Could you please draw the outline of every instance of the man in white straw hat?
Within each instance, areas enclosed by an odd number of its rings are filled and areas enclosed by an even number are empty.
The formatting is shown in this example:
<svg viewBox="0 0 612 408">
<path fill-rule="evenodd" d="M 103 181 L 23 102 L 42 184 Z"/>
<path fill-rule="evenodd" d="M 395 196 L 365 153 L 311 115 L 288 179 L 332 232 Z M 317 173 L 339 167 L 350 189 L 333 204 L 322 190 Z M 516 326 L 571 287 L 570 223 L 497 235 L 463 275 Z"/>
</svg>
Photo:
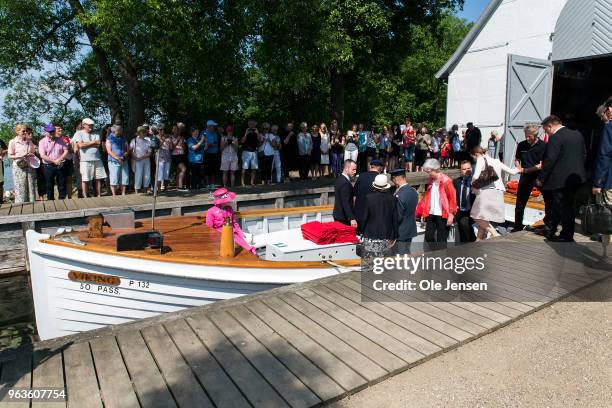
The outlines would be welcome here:
<svg viewBox="0 0 612 408">
<path fill-rule="evenodd" d="M 366 200 L 363 218 L 363 239 L 364 251 L 362 263 L 365 271 L 369 270 L 371 267 L 372 258 L 390 255 L 393 247 L 398 236 L 398 227 L 396 207 L 396 199 L 390 192 L 391 185 L 386 174 L 380 174 L 374 178 L 372 185 L 374 191 L 366 196 Z"/>
</svg>

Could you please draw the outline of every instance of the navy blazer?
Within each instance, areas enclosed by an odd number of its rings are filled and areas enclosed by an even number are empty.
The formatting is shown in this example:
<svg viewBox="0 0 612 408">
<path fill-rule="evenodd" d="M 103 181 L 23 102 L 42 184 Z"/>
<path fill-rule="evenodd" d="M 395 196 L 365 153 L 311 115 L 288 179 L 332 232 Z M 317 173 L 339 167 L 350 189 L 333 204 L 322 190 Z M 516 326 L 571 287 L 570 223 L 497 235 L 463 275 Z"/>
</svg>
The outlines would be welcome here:
<svg viewBox="0 0 612 408">
<path fill-rule="evenodd" d="M 406 185 L 395 191 L 394 195 L 396 198 L 396 208 L 398 224 L 398 241 L 402 242 L 406 242 L 417 236 L 417 229 L 415 212 L 419 197 L 417 192 L 411 185 Z"/>
<path fill-rule="evenodd" d="M 607 189 L 612 189 L 612 122 L 608 122 L 604 128 L 600 144 L 599 152 L 596 160 L 593 184 L 596 187 Z"/>
<path fill-rule="evenodd" d="M 363 237 L 366 238 L 380 240 L 396 240 L 398 236 L 398 227 L 396 209 L 396 198 L 387 191 L 376 191 L 367 195 L 363 217 Z"/>
<path fill-rule="evenodd" d="M 369 171 L 360 174 L 354 186 L 355 197 L 354 210 L 355 215 L 357 220 L 359 224 L 359 228 L 362 228 L 363 220 L 366 204 L 366 196 L 376 190 L 371 186 L 375 178 L 379 173 L 375 171 Z"/>
<path fill-rule="evenodd" d="M 334 201 L 333 216 L 334 220 L 349 224 L 351 220 L 356 220 L 354 213 L 353 203 L 354 199 L 354 190 L 350 181 L 341 173 L 336 180 Z"/>
</svg>

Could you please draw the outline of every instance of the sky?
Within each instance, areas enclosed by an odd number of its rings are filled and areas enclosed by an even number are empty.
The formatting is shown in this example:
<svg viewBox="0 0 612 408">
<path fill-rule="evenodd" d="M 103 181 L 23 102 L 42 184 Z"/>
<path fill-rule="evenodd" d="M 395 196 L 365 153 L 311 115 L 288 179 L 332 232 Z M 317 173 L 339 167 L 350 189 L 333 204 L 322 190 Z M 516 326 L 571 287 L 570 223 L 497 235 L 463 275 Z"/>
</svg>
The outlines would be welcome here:
<svg viewBox="0 0 612 408">
<path fill-rule="evenodd" d="M 463 11 L 457 13 L 458 16 L 467 20 L 471 22 L 475 21 L 480 15 L 490 0 L 465 0 Z"/>
</svg>

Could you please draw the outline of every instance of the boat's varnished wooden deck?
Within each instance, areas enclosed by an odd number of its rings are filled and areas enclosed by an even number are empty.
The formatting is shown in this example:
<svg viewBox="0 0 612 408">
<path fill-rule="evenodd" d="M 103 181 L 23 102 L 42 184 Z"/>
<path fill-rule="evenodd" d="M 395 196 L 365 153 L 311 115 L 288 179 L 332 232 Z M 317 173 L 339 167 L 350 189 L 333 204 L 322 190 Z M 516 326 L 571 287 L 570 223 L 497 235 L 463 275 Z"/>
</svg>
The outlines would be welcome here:
<svg viewBox="0 0 612 408">
<path fill-rule="evenodd" d="M 131 230 L 113 231 L 109 227 L 104 228 L 104 238 L 88 238 L 86 232 L 75 233 L 86 245 L 82 246 L 52 239 L 46 240 L 47 243 L 100 253 L 153 260 L 179 263 L 224 266 L 234 266 L 260 268 L 306 268 L 319 267 L 326 268 L 330 266 L 319 262 L 270 262 L 262 260 L 236 246 L 236 258 L 219 258 L 220 234 L 204 225 L 205 219 L 203 215 L 160 217 L 156 219 L 156 228 L 163 233 L 165 251 L 162 255 L 157 251 L 151 250 L 116 252 L 116 236 L 126 233 L 149 230 L 151 226 L 150 220 L 138 221 L 135 229 Z M 306 208 L 289 208 L 285 209 L 267 209 L 238 212 L 239 216 L 250 217 L 272 215 L 286 215 L 304 212 Z M 333 206 L 316 206 L 307 208 L 309 212 L 324 211 L 331 211 Z M 528 206 L 535 209 L 544 210 L 544 204 L 530 199 Z M 514 205 L 517 197 L 506 193 L 504 202 Z M 346 266 L 359 264 L 353 261 L 339 262 Z"/>
<path fill-rule="evenodd" d="M 131 232 L 146 231 L 151 229 L 150 220 L 138 221 L 135 229 L 114 231 L 108 227 L 104 227 L 104 238 L 88 238 L 86 231 L 74 233 L 84 242 L 84 246 L 57 240 L 53 238 L 43 241 L 50 244 L 106 254 L 166 262 L 202 265 L 227 266 L 251 268 L 277 268 L 281 269 L 310 268 L 332 268 L 323 262 L 275 262 L 261 260 L 254 255 L 236 245 L 236 256 L 232 258 L 223 258 L 219 256 L 220 233 L 206 226 L 204 214 L 192 216 L 173 216 L 156 218 L 155 229 L 162 232 L 164 240 L 164 253 L 160 254 L 159 250 L 116 251 L 116 240 L 119 235 Z M 278 214 L 285 212 L 299 212 L 299 209 L 272 210 Z M 338 261 L 344 265 L 358 265 L 359 261 Z M 325 207 L 313 207 L 316 209 Z"/>
<path fill-rule="evenodd" d="M 499 302 L 483 297 L 463 302 L 398 302 L 394 296 L 372 300 L 370 290 L 361 288 L 358 273 L 345 274 L 248 296 L 128 324 L 36 344 L 33 350 L 25 349 L 0 354 L 0 383 L 8 387 L 65 387 L 70 407 L 201 407 L 226 406 L 307 407 L 340 398 L 489 332 L 609 276 L 611 270 L 594 268 L 590 263 L 580 266 L 579 245 L 570 245 L 559 251 L 543 243 L 538 236 L 520 231 L 509 237 L 476 244 L 488 254 L 488 274 L 506 293 L 507 301 Z M 565 266 L 555 286 L 547 287 L 545 281 L 561 265 Z M 31 406 L 25 403 L 6 405 L 12 407 Z"/>
</svg>

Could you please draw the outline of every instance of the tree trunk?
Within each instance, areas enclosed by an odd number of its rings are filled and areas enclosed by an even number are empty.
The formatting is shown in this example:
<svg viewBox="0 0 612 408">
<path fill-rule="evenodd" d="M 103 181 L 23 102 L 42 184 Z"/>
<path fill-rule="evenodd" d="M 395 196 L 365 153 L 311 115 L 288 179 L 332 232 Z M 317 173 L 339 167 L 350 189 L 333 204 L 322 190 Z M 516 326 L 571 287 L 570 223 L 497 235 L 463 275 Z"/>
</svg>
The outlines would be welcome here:
<svg viewBox="0 0 612 408">
<path fill-rule="evenodd" d="M 129 134 L 133 134 L 138 126 L 142 125 L 145 121 L 145 108 L 144 97 L 140 88 L 140 84 L 138 80 L 138 70 L 129 52 L 122 43 L 118 40 L 111 45 L 111 52 L 118 63 L 117 65 L 127 92 L 128 100 L 128 119 L 126 128 Z"/>
<path fill-rule="evenodd" d="M 98 36 L 94 26 L 88 24 L 83 27 L 91 45 L 102 76 L 103 81 L 107 89 L 107 102 L 111 115 L 112 123 L 122 123 L 123 114 L 116 80 L 112 72 L 109 62 L 108 56 L 104 50 L 94 44 Z M 79 0 L 70 0 L 69 2 L 73 11 L 76 16 L 84 15 L 85 11 Z"/>
<path fill-rule="evenodd" d="M 339 129 L 344 129 L 345 94 L 344 79 L 344 74 L 332 68 L 331 76 L 332 108 L 332 118 L 337 120 Z"/>
<path fill-rule="evenodd" d="M 121 42 L 114 42 L 111 47 L 111 52 L 118 63 L 118 68 L 127 92 L 129 109 L 128 114 L 128 119 L 126 129 L 130 135 L 135 133 L 137 127 L 145 122 L 145 106 L 144 97 L 139 85 L 138 72 L 130 54 Z"/>
</svg>

